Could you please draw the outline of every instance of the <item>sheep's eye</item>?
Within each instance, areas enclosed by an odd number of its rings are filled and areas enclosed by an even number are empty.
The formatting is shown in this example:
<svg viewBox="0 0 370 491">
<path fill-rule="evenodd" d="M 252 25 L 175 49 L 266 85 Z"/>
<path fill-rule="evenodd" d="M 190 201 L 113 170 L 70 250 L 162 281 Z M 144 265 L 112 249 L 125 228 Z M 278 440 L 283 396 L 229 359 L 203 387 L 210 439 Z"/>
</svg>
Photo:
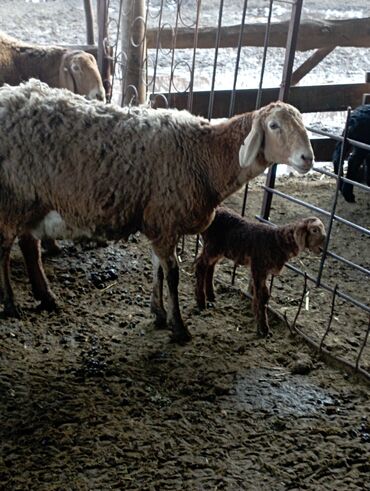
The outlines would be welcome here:
<svg viewBox="0 0 370 491">
<path fill-rule="evenodd" d="M 316 234 L 320 233 L 319 232 L 319 229 L 317 227 L 313 227 L 311 230 L 311 233 Z"/>
<path fill-rule="evenodd" d="M 275 130 L 279 128 L 279 125 L 275 122 L 274 121 L 269 124 L 270 129 Z"/>
</svg>

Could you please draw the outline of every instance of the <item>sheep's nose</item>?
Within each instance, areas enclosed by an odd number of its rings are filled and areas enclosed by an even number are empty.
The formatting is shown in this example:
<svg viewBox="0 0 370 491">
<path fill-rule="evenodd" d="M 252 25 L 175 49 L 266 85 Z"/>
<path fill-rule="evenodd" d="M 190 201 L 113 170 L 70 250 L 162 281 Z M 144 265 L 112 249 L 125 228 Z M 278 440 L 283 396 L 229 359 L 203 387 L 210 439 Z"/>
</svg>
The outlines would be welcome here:
<svg viewBox="0 0 370 491">
<path fill-rule="evenodd" d="M 311 167 L 313 164 L 313 158 L 310 154 L 310 156 L 303 154 L 301 154 L 301 158 L 306 165 Z"/>
</svg>

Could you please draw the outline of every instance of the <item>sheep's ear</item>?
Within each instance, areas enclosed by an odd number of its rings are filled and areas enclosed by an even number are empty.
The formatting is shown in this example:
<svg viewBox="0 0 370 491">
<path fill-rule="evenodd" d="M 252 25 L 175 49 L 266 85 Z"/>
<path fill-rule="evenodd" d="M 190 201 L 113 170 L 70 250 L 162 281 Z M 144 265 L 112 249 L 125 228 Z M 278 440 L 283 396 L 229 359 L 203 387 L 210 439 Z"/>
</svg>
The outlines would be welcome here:
<svg viewBox="0 0 370 491">
<path fill-rule="evenodd" d="M 65 88 L 73 92 L 75 91 L 75 85 L 74 80 L 71 74 L 70 58 L 70 54 L 67 53 L 63 55 L 60 66 L 59 71 L 60 88 Z"/>
<path fill-rule="evenodd" d="M 298 226 L 297 226 L 294 232 L 294 238 L 300 252 L 304 250 L 307 244 L 307 237 L 308 231 L 307 224 L 305 223 Z"/>
<path fill-rule="evenodd" d="M 240 148 L 239 153 L 239 162 L 241 167 L 250 167 L 254 162 L 261 148 L 262 143 L 264 135 L 262 126 L 259 117 L 255 117 L 253 121 L 251 130 L 248 135 L 243 144 Z"/>
</svg>

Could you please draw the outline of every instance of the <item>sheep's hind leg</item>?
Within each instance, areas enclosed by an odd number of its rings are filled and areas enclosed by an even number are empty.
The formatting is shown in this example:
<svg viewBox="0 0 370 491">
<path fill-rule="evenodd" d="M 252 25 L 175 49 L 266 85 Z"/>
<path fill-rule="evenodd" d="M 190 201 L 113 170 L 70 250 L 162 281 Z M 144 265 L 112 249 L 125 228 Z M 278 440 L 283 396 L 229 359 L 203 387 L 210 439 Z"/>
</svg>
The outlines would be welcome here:
<svg viewBox="0 0 370 491">
<path fill-rule="evenodd" d="M 56 298 L 51 289 L 43 269 L 41 254 L 41 246 L 40 241 L 36 239 L 30 234 L 23 234 L 19 240 L 19 245 L 23 254 L 33 292 L 35 298 L 41 301 L 38 309 L 52 311 L 58 309 Z"/>
<path fill-rule="evenodd" d="M 2 289 L 2 299 L 4 306 L 4 315 L 7 317 L 13 317 L 20 318 L 22 315 L 22 311 L 16 304 L 14 299 L 14 295 L 10 280 L 10 254 L 12 245 L 14 241 L 15 237 L 10 238 L 6 238 L 0 233 L 0 282 Z"/>
<path fill-rule="evenodd" d="M 163 282 L 164 278 L 163 269 L 160 263 L 159 259 L 152 250 L 153 276 L 153 282 L 151 298 L 151 311 L 155 318 L 154 323 L 156 328 L 165 328 L 167 325 L 166 319 L 167 319 L 166 311 L 165 311 L 163 303 Z"/>
<path fill-rule="evenodd" d="M 163 252 L 158 250 L 158 248 L 153 248 L 160 260 L 168 286 L 169 294 L 168 305 L 169 303 L 168 316 L 167 321 L 173 332 L 172 339 L 179 344 L 183 344 L 191 340 L 191 336 L 183 322 L 180 311 L 178 295 L 179 273 L 179 269 L 175 252 L 175 246 L 170 249 L 166 248 L 167 253 L 166 256 Z"/>
</svg>

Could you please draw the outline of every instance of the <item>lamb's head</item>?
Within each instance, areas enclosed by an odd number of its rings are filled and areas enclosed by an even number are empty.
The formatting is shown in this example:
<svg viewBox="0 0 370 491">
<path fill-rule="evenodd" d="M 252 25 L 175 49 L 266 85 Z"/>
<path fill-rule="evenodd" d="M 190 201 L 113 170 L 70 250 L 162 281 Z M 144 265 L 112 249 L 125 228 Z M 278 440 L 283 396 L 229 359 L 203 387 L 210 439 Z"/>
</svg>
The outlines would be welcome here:
<svg viewBox="0 0 370 491">
<path fill-rule="evenodd" d="M 321 248 L 326 238 L 326 234 L 325 227 L 323 223 L 319 218 L 315 217 L 310 217 L 302 220 L 298 222 L 294 232 L 294 237 L 300 252 L 306 248 L 315 253 L 315 254 L 319 254 L 321 252 Z"/>
<path fill-rule="evenodd" d="M 62 58 L 61 65 L 59 71 L 61 88 L 65 88 L 77 94 L 83 95 L 90 99 L 97 99 L 105 102 L 105 92 L 102 81 L 95 58 L 89 53 L 82 51 L 67 51 Z"/>
<path fill-rule="evenodd" d="M 241 167 L 245 167 L 252 166 L 260 154 L 259 163 L 264 160 L 266 163 L 266 167 L 274 163 L 281 163 L 289 165 L 302 174 L 306 173 L 312 168 L 314 156 L 307 132 L 304 126 L 300 112 L 294 107 L 288 104 L 279 101 L 270 104 L 255 112 L 253 116 L 252 128 L 240 149 L 239 158 Z"/>
</svg>

